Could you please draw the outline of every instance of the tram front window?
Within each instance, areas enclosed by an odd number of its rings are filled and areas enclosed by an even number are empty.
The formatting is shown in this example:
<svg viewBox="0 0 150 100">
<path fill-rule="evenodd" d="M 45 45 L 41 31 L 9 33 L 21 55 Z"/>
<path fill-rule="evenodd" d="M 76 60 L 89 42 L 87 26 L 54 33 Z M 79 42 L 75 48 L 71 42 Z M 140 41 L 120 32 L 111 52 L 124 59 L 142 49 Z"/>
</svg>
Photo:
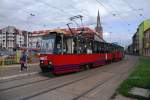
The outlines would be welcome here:
<svg viewBox="0 0 150 100">
<path fill-rule="evenodd" d="M 41 53 L 45 54 L 46 53 L 53 54 L 54 50 L 54 46 L 55 38 L 49 37 L 44 37 L 42 40 L 42 46 L 41 44 L 42 49 L 41 47 Z"/>
</svg>

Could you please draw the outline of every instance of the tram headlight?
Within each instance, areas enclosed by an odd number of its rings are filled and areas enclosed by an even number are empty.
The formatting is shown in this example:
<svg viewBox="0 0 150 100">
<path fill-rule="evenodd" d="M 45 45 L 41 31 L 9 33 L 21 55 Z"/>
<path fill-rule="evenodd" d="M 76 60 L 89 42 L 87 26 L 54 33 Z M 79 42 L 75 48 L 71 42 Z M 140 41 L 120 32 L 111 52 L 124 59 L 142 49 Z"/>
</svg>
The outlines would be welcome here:
<svg viewBox="0 0 150 100">
<path fill-rule="evenodd" d="M 43 64 L 45 62 L 41 60 L 40 63 Z"/>
<path fill-rule="evenodd" d="M 47 63 L 50 65 L 53 63 L 50 61 Z"/>
</svg>

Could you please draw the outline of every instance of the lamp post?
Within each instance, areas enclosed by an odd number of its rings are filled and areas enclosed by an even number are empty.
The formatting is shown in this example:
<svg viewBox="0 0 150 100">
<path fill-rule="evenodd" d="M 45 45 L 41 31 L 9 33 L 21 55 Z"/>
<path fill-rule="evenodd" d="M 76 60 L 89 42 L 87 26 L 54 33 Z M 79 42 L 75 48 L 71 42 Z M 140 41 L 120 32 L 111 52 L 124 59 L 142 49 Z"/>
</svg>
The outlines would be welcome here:
<svg viewBox="0 0 150 100">
<path fill-rule="evenodd" d="M 30 18 L 35 16 L 36 15 L 32 13 L 31 12 L 27 18 L 27 23 L 30 28 L 29 20 Z M 26 45 L 28 49 L 29 43 L 29 32 L 27 32 L 26 39 L 26 44 L 28 45 Z"/>
<path fill-rule="evenodd" d="M 27 50 L 27 54 L 29 57 L 29 62 L 32 62 L 31 58 L 32 60 L 31 51 L 30 54 L 28 49 L 30 48 L 28 48 L 29 46 L 29 33 L 31 32 L 27 32 L 26 37 L 26 44 Z M 29 19 L 34 16 L 36 15 L 33 14 L 31 12 L 27 18 L 27 23 L 30 28 Z M 32 34 L 31 33 L 31 35 L 32 35 Z"/>
<path fill-rule="evenodd" d="M 111 36 L 112 32 L 110 32 L 110 44 L 111 42 Z"/>
</svg>

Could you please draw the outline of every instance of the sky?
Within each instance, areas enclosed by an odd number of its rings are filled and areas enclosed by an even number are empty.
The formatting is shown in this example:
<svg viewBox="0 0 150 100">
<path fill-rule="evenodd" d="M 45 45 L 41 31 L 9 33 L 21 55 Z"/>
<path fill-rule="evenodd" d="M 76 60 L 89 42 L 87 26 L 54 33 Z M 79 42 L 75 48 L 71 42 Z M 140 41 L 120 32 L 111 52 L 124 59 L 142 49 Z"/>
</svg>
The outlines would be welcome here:
<svg viewBox="0 0 150 100">
<path fill-rule="evenodd" d="M 70 22 L 69 18 L 73 16 L 80 15 L 84 16 L 83 17 L 83 22 L 84 26 L 88 26 L 94 29 L 96 25 L 97 12 L 99 10 L 101 18 L 101 23 L 103 28 L 104 34 L 103 32 L 104 38 L 105 40 L 109 42 L 115 42 L 121 45 L 125 46 L 129 45 L 132 41 L 132 39 L 131 39 L 133 35 L 136 31 L 139 24 L 144 20 L 150 18 L 149 8 L 150 4 L 150 0 L 96 0 L 0 0 L 0 28 L 2 28 L 8 26 L 14 26 L 17 28 L 22 30 L 33 31 L 49 29 L 60 28 L 67 28 L 66 24 Z M 82 25 L 79 19 L 75 21 L 80 25 L 78 26 L 75 23 L 71 24 L 71 27 L 78 27 Z"/>
</svg>

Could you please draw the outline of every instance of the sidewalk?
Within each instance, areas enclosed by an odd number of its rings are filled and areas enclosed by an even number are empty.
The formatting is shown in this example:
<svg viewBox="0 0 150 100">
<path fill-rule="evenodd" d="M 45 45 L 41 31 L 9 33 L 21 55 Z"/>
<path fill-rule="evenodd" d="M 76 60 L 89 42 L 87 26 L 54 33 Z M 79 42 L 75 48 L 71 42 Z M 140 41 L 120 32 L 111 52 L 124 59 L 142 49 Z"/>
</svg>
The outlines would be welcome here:
<svg viewBox="0 0 150 100">
<path fill-rule="evenodd" d="M 28 72 L 25 68 L 21 73 L 20 70 L 20 64 L 6 66 L 1 67 L 3 66 L 0 66 L 0 80 L 8 79 L 13 78 L 19 77 L 22 76 L 26 76 L 36 74 L 40 72 L 41 72 L 40 68 L 38 63 L 33 63 L 35 64 L 29 64 L 28 67 Z"/>
<path fill-rule="evenodd" d="M 20 64 L 15 64 L 11 65 L 8 65 L 0 66 L 0 68 L 11 68 L 16 67 L 20 67 Z M 40 63 L 32 63 L 27 65 L 31 66 L 40 65 L 38 64 Z"/>
</svg>

